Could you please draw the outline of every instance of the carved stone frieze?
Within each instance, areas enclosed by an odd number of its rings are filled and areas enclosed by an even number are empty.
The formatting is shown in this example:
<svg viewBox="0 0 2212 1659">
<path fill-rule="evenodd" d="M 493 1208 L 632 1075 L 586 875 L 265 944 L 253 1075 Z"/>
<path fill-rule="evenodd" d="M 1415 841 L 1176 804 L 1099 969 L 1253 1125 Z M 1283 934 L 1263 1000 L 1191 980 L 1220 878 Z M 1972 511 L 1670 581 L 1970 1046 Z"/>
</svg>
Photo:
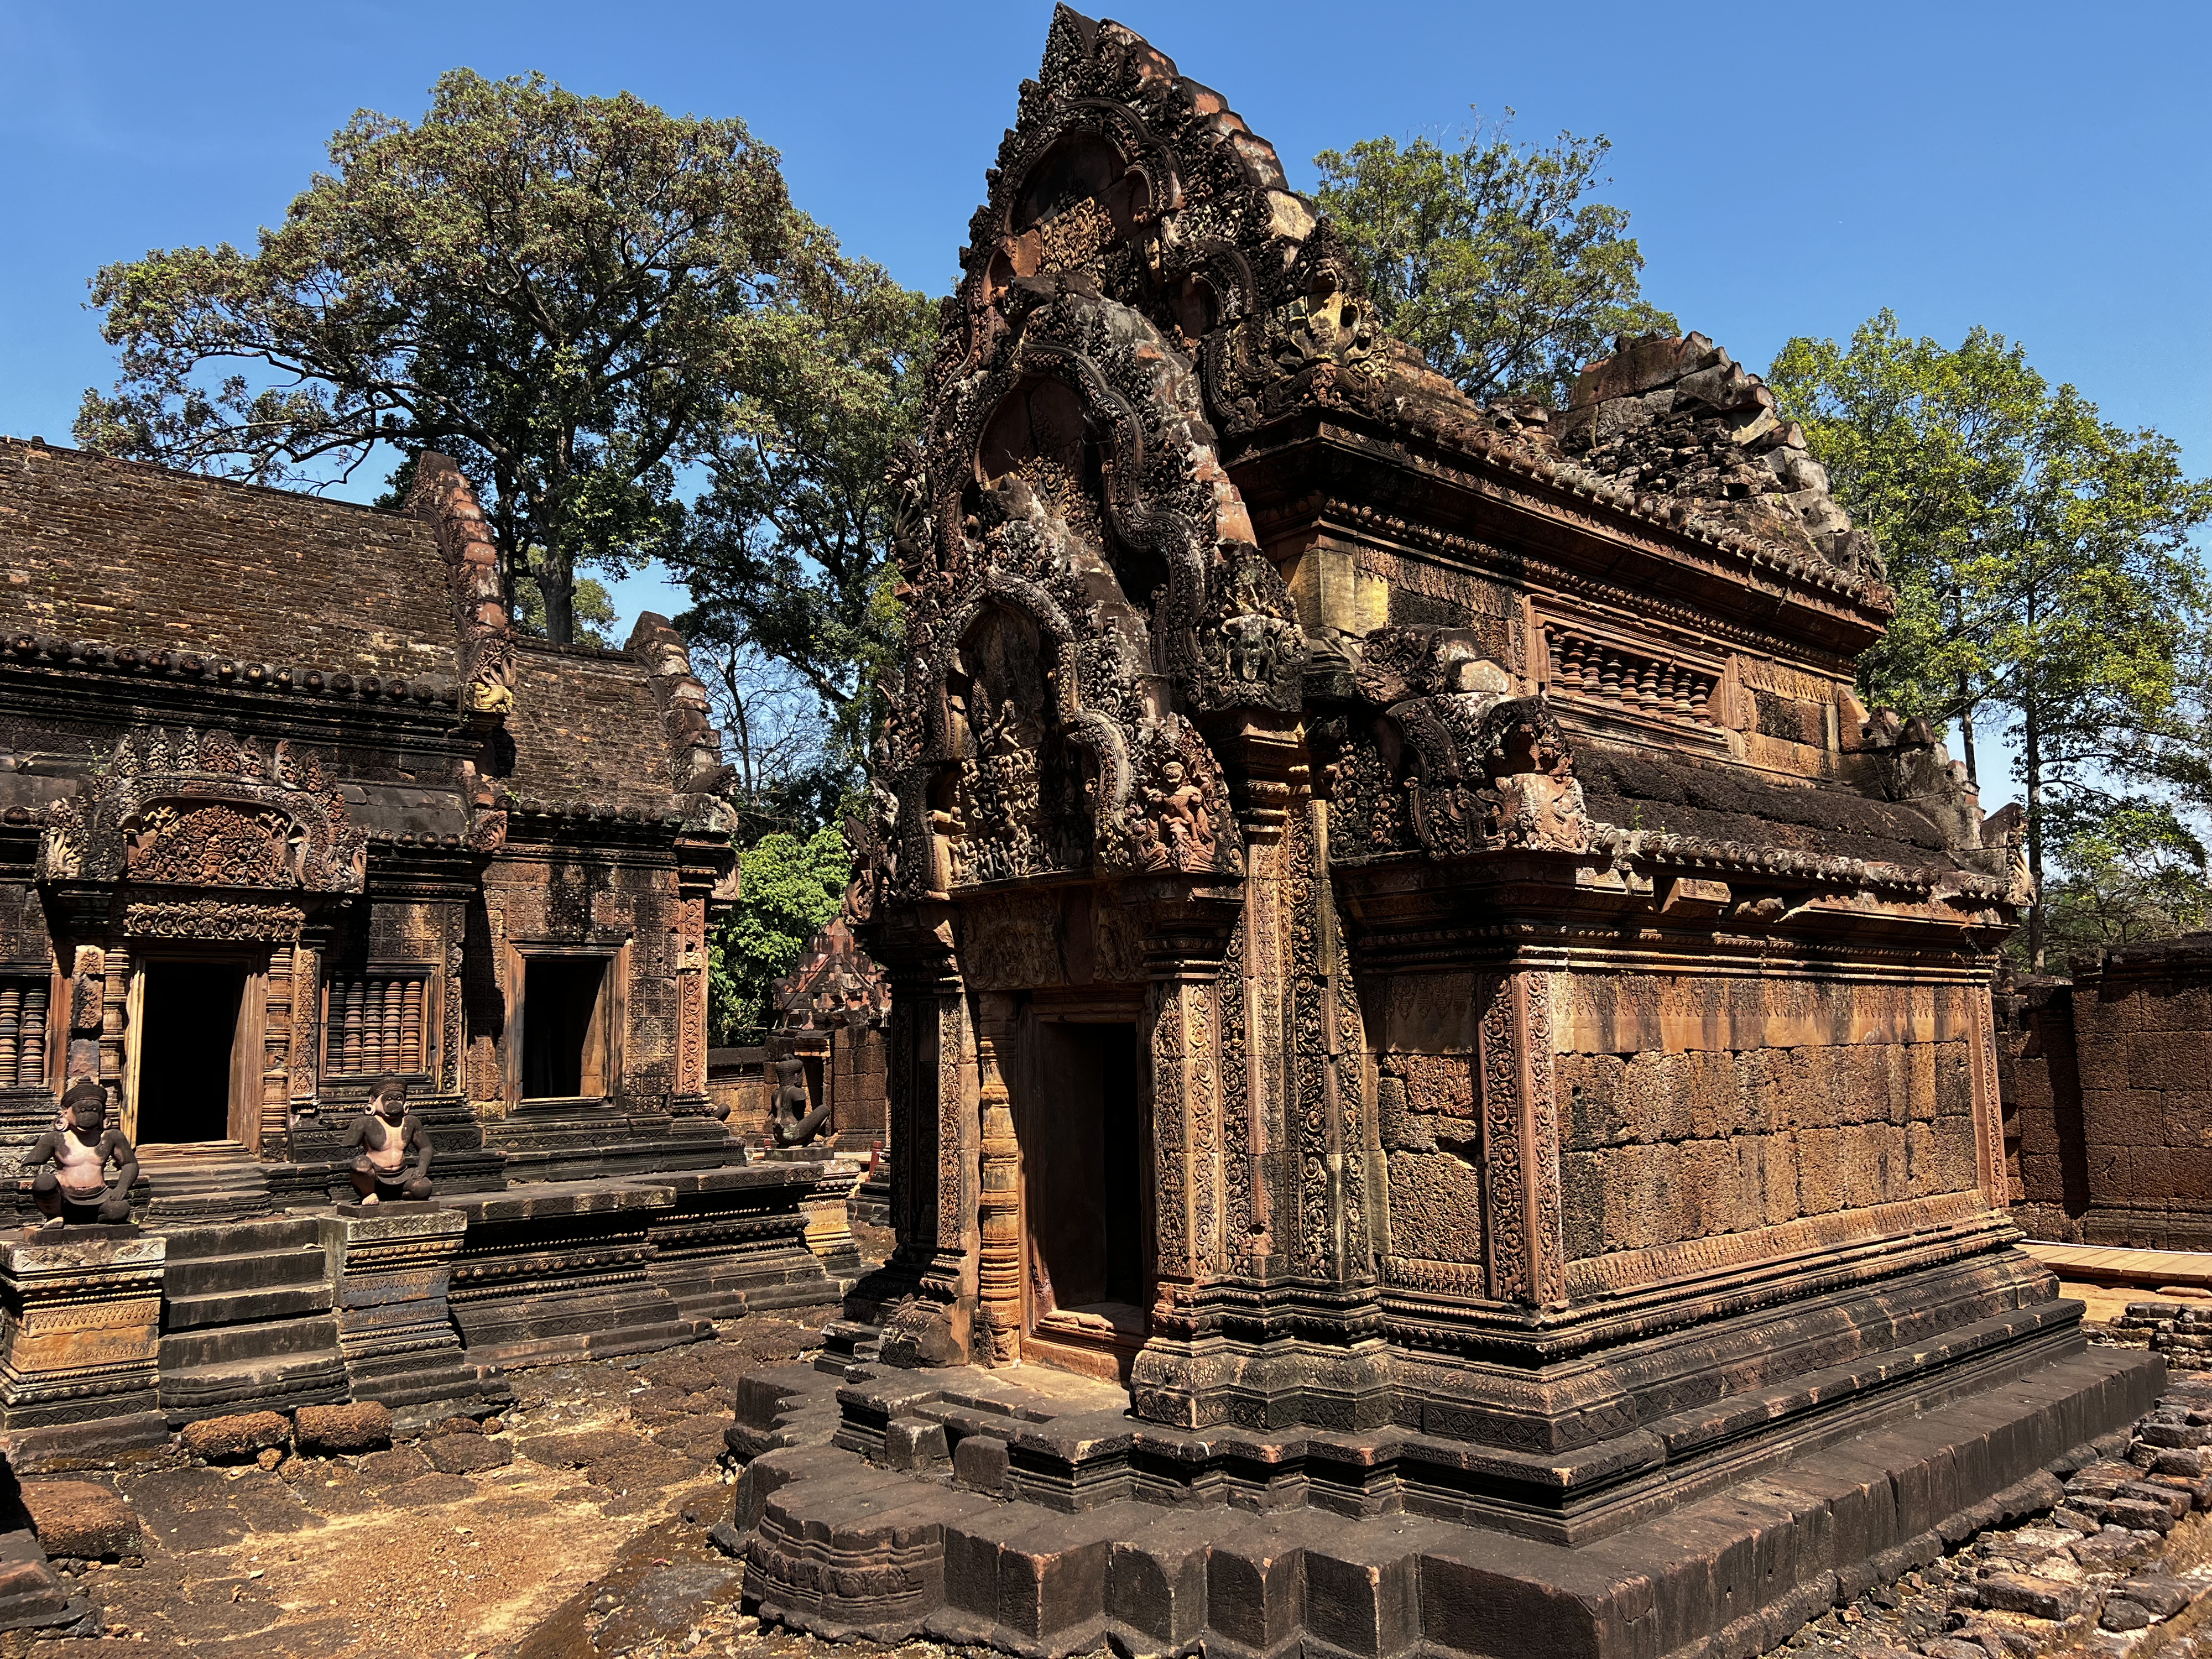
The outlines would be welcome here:
<svg viewBox="0 0 2212 1659">
<path fill-rule="evenodd" d="M 124 932 L 130 936 L 151 939 L 272 941 L 295 939 L 306 921 L 303 910 L 293 905 L 238 903 L 207 899 L 174 902 L 152 902 L 130 903 L 124 910 Z"/>
<path fill-rule="evenodd" d="M 286 888 L 337 895 L 359 893 L 366 878 L 367 831 L 350 822 L 343 799 L 316 755 L 279 739 L 269 749 L 220 730 L 142 728 L 125 733 L 83 793 L 50 809 L 40 846 L 38 872 L 40 880 L 137 883 L 228 888 Z"/>
</svg>

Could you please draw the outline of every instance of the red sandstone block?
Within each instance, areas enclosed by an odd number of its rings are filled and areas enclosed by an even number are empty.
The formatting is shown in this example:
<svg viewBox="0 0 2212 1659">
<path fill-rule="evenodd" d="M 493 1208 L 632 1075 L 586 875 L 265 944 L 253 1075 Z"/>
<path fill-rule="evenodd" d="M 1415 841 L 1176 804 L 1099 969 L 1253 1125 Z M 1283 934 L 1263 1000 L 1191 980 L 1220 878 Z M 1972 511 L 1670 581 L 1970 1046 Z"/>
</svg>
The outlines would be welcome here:
<svg viewBox="0 0 2212 1659">
<path fill-rule="evenodd" d="M 23 1483 L 20 1494 L 41 1546 L 49 1556 L 97 1559 L 138 1554 L 143 1550 L 140 1523 L 136 1513 L 118 1493 L 106 1486 L 88 1481 L 34 1480 Z"/>
<path fill-rule="evenodd" d="M 291 1425 L 281 1413 L 265 1411 L 202 1419 L 185 1425 L 179 1435 L 190 1453 L 211 1461 L 250 1457 L 264 1449 L 286 1448 L 291 1442 Z"/>
</svg>

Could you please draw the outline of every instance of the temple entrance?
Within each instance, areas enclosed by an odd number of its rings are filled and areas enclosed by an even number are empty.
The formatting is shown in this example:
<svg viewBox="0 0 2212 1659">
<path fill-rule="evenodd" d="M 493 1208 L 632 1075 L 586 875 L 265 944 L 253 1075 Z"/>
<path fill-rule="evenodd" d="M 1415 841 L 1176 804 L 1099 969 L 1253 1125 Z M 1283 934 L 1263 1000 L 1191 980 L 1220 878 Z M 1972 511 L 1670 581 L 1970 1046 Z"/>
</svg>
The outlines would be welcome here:
<svg viewBox="0 0 2212 1659">
<path fill-rule="evenodd" d="M 1030 1340 L 1024 1349 L 1039 1359 L 1098 1375 L 1121 1376 L 1144 1337 L 1150 1300 L 1152 1206 L 1144 1081 L 1135 1024 L 1040 1019 L 1025 1031 L 1025 1097 L 1018 1133 L 1021 1143 Z"/>
<path fill-rule="evenodd" d="M 254 977 L 246 962 L 216 959 L 146 961 L 136 988 L 132 1062 L 134 1123 L 125 1126 L 137 1141 L 149 1145 L 246 1139 L 241 1129 L 253 1117 L 250 1104 L 241 1114 L 241 1100 L 258 1078 L 246 1052 L 247 994 Z"/>
<path fill-rule="evenodd" d="M 607 960 L 603 957 L 532 957 L 526 963 L 522 1007 L 522 1095 L 526 1099 L 600 1098 L 606 1092 Z"/>
</svg>

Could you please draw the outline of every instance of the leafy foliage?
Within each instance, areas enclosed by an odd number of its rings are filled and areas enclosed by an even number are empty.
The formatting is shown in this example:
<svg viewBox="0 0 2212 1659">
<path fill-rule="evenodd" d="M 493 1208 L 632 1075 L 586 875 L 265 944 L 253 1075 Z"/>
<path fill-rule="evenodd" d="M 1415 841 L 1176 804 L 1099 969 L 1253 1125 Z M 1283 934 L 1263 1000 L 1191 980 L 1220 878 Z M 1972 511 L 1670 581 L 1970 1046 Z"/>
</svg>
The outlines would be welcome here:
<svg viewBox="0 0 2212 1659">
<path fill-rule="evenodd" d="M 805 752 L 778 755 L 773 743 L 751 750 L 764 763 L 755 797 L 763 810 L 789 811 L 805 800 L 820 822 L 857 781 L 868 734 L 878 718 L 876 678 L 896 649 L 900 612 L 894 598 L 884 473 L 895 446 L 920 427 L 922 380 L 938 331 L 934 304 L 866 262 L 821 260 L 793 289 L 794 306 L 754 343 L 703 457 L 711 477 L 670 558 L 695 600 L 679 625 L 717 663 L 725 726 L 750 738 L 770 731 L 808 732 Z M 813 694 L 813 718 L 791 707 L 789 693 L 799 686 Z"/>
<path fill-rule="evenodd" d="M 1970 755 L 1977 717 L 1995 714 L 2016 740 L 2014 771 L 2024 788 L 2029 867 L 2041 888 L 2055 822 L 2075 823 L 2103 812 L 2114 828 L 2148 832 L 2155 816 L 2123 808 L 2132 784 L 2155 775 L 2160 734 L 2174 731 L 2183 688 L 2175 667 L 2203 627 L 2203 574 L 2191 538 L 2212 514 L 2212 483 L 2187 477 L 2175 443 L 2154 431 L 2113 426 L 2069 384 L 2052 388 L 2002 337 L 1976 329 L 1956 350 L 1903 337 L 1887 311 L 1858 329 L 1849 348 L 1801 338 L 1788 343 L 1767 375 L 1785 410 L 1800 420 L 1839 501 L 1884 543 L 1901 611 L 1887 642 L 1862 662 L 1869 699 L 1963 726 Z M 2032 966 L 2044 964 L 2048 900 L 2032 908 L 2027 947 Z M 2092 867 L 2121 867 L 2081 842 Z M 2159 855 L 2148 842 L 2126 856 Z"/>
<path fill-rule="evenodd" d="M 2212 926 L 2212 873 L 2206 845 L 2169 801 L 2139 795 L 2114 800 L 2071 801 L 2051 814 L 2049 839 L 2054 860 L 2063 871 L 2045 896 L 2049 909 L 2045 953 L 2060 957 L 2099 947 L 2166 937 Z"/>
<path fill-rule="evenodd" d="M 720 419 L 733 369 L 757 363 L 788 334 L 787 286 L 813 262 L 835 259 L 835 244 L 788 202 L 775 151 L 754 141 L 741 121 L 673 117 L 632 96 L 580 97 L 535 76 L 494 82 L 458 69 L 441 76 L 417 125 L 364 110 L 331 140 L 331 173 L 319 174 L 250 255 L 229 245 L 163 250 L 101 269 L 90 286 L 122 370 L 112 394 L 87 392 L 75 431 L 87 447 L 264 483 L 331 483 L 350 477 L 384 444 L 409 459 L 432 448 L 452 454 L 483 498 L 511 594 L 534 554 L 549 636 L 571 641 L 575 568 L 635 567 L 671 532 L 675 465 Z"/>
<path fill-rule="evenodd" d="M 571 596 L 573 643 L 613 650 L 621 643 L 611 632 L 620 619 L 611 594 L 603 584 L 591 577 L 576 577 Z M 519 631 L 542 637 L 546 635 L 545 605 L 537 573 L 544 557 L 540 550 L 532 550 L 532 574 L 518 577 L 515 586 L 514 623 Z"/>
<path fill-rule="evenodd" d="M 784 831 L 769 834 L 740 855 L 740 898 L 709 941 L 709 1025 L 719 1036 L 733 1028 L 768 1024 L 772 983 L 793 968 L 811 936 L 836 915 L 843 890 L 851 878 L 850 858 L 840 831 L 826 827 L 805 840 Z"/>
<path fill-rule="evenodd" d="M 1640 299 L 1641 255 L 1623 209 L 1585 198 L 1610 181 L 1599 175 L 1610 141 L 1563 133 L 1549 148 L 1513 143 L 1507 121 L 1469 131 L 1455 150 L 1426 138 L 1372 138 L 1314 158 L 1322 180 L 1317 198 L 1359 258 L 1386 326 L 1479 401 L 1531 394 L 1563 407 L 1566 388 L 1583 363 L 1602 355 L 1615 335 L 1680 331 L 1674 318 Z"/>
</svg>

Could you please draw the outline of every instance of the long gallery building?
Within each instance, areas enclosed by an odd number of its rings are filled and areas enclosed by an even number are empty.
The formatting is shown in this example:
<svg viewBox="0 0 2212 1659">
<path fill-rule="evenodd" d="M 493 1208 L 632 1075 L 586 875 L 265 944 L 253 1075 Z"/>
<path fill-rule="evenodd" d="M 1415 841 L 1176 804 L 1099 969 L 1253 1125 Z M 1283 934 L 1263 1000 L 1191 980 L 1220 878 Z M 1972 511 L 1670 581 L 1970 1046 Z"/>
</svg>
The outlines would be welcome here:
<svg viewBox="0 0 2212 1659">
<path fill-rule="evenodd" d="M 0 1172 L 12 1177 L 72 1081 L 95 1079 L 142 1155 L 141 1242 L 0 1250 L 10 1348 L 0 1364 L 0 1433 L 100 1421 L 111 1441 L 209 1412 L 360 1396 L 423 1407 L 501 1396 L 504 1364 L 697 1340 L 745 1306 L 835 1294 L 800 1240 L 812 1164 L 748 1166 L 706 1097 L 707 925 L 735 890 L 719 741 L 681 642 L 663 618 L 643 617 L 624 651 L 553 647 L 509 626 L 481 512 L 451 462 L 426 455 L 407 511 L 384 512 L 109 460 L 33 441 L 0 441 Z M 332 1206 L 355 1197 L 343 1134 L 383 1073 L 397 1073 L 434 1140 L 437 1212 L 348 1221 Z M 38 1221 L 14 1179 L 0 1179 L 0 1209 Z"/>
</svg>

